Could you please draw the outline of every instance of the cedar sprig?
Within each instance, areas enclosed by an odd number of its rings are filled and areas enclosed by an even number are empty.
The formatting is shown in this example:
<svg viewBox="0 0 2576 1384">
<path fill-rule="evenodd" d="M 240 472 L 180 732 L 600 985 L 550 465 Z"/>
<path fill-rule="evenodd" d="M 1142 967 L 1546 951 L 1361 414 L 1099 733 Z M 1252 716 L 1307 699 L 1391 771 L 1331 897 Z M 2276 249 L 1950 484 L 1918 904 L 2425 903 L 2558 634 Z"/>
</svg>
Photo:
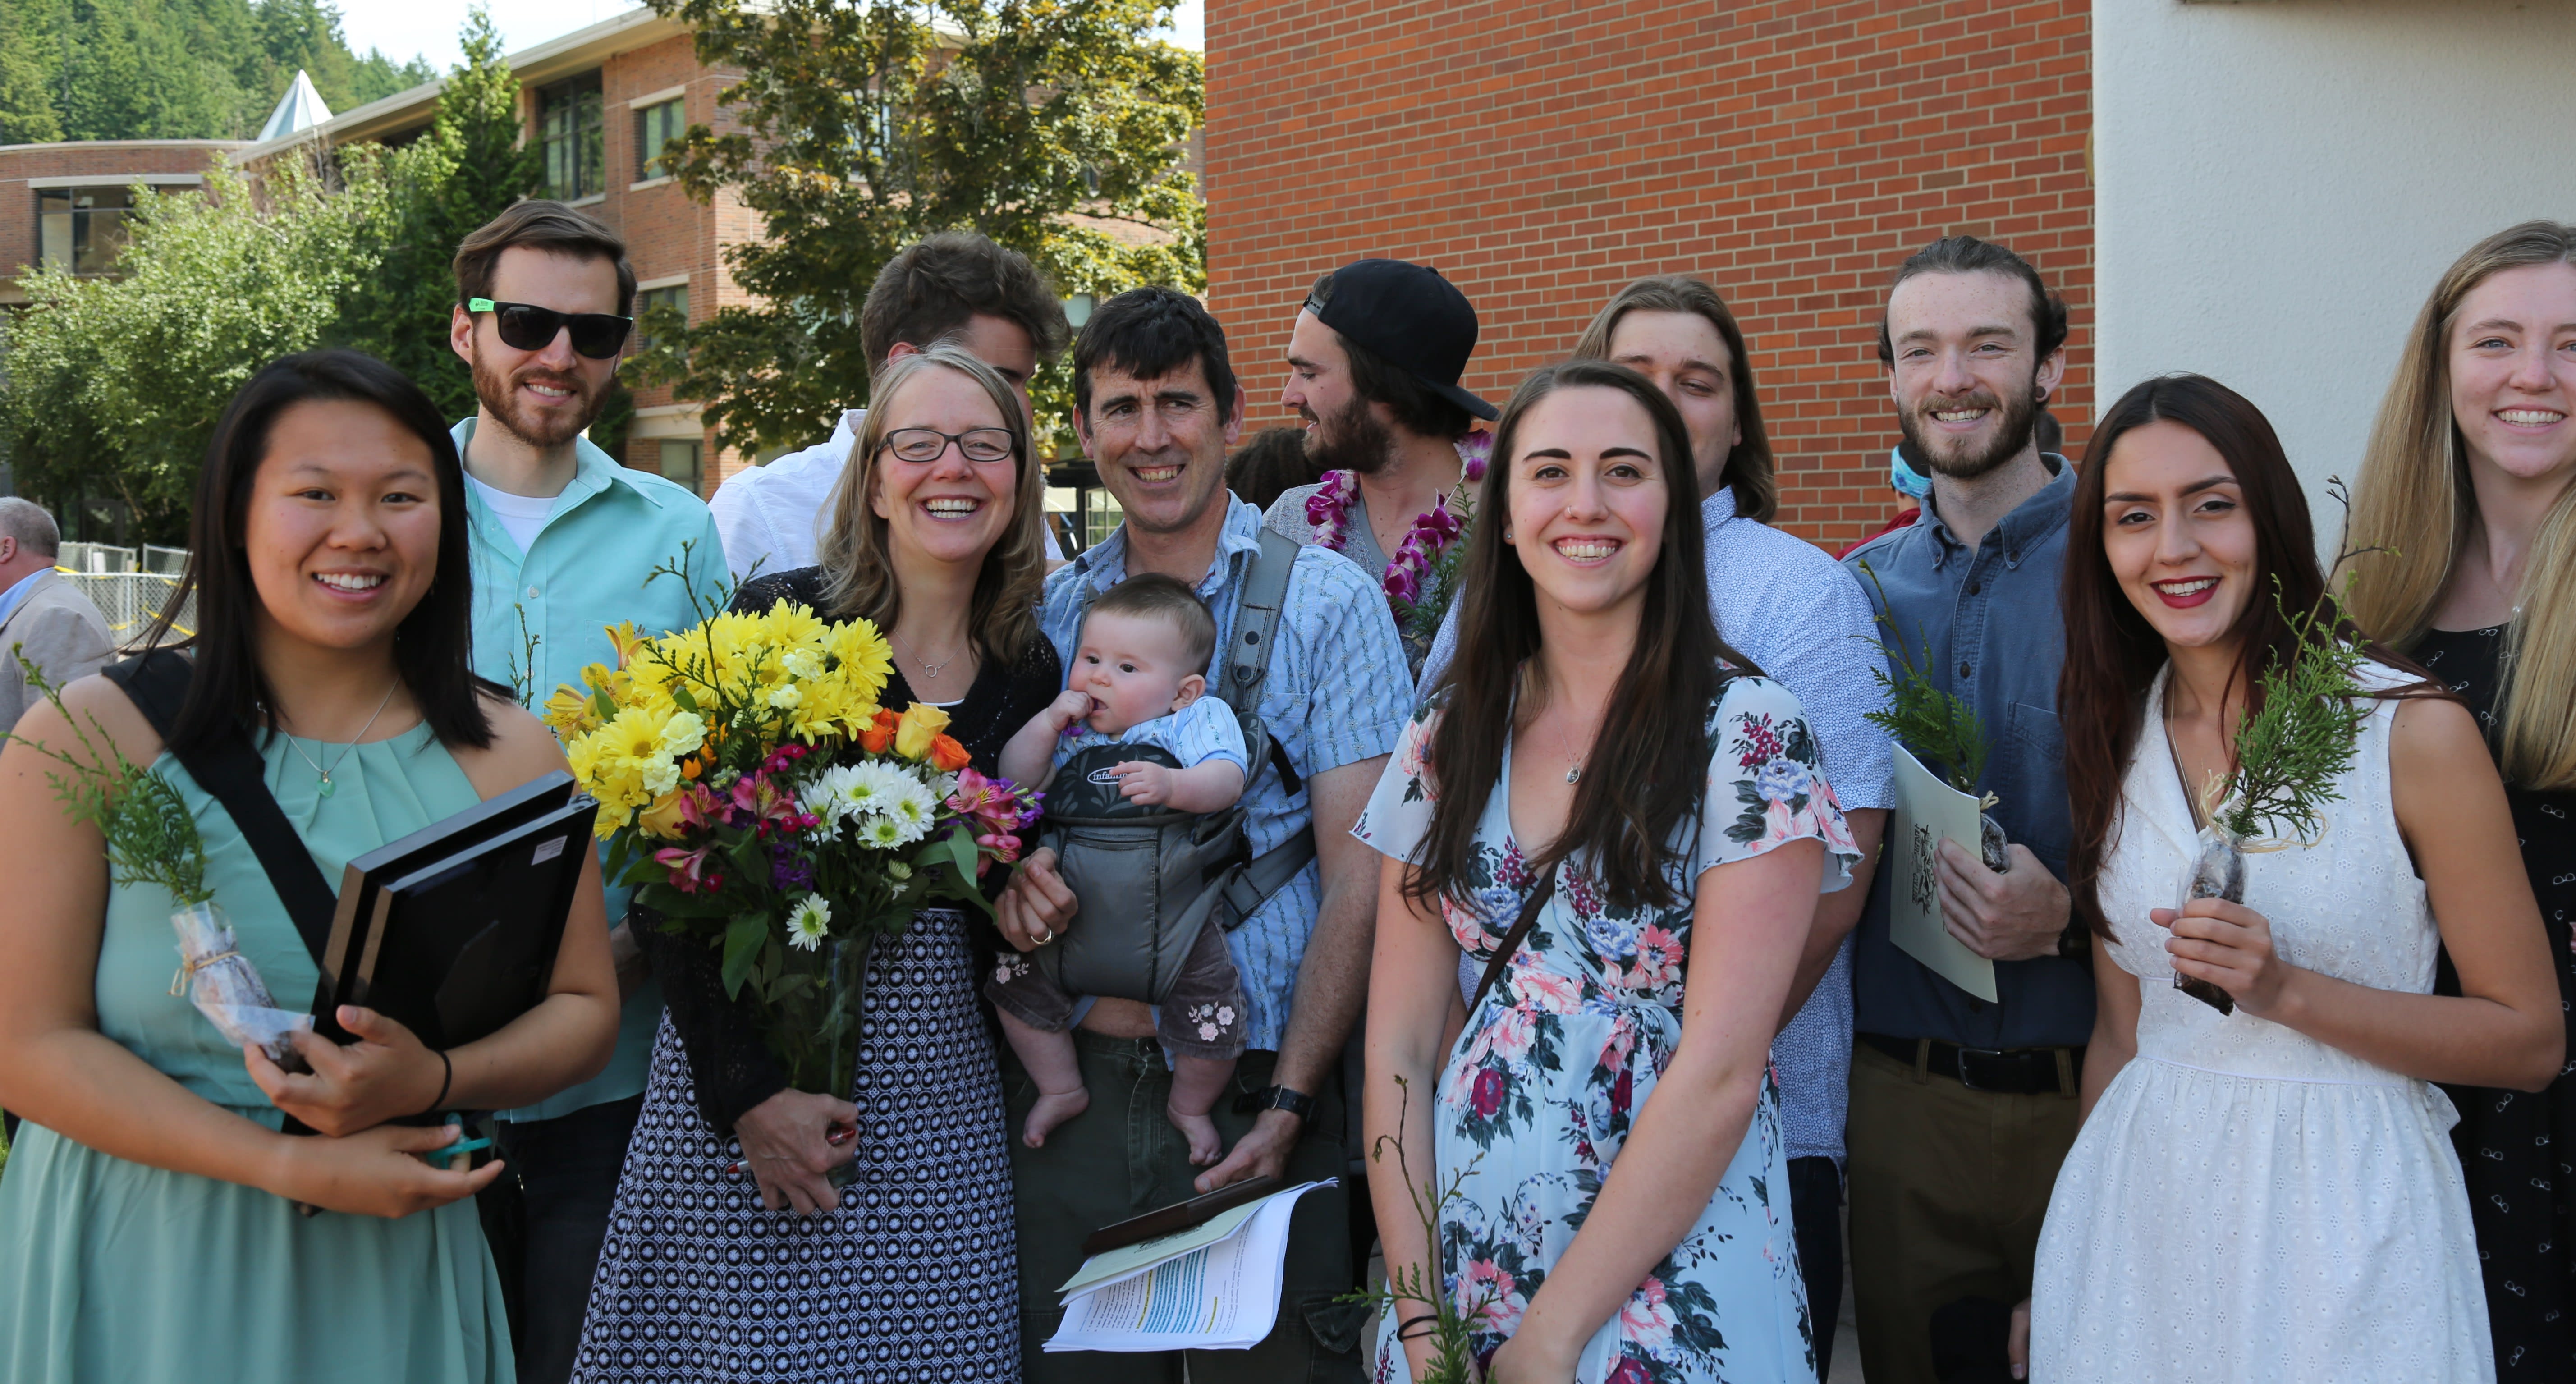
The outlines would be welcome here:
<svg viewBox="0 0 2576 1384">
<path fill-rule="evenodd" d="M 22 651 L 15 651 L 28 685 L 38 689 L 72 729 L 84 753 L 78 757 L 13 732 L 2 734 L 65 766 L 67 773 L 48 772 L 47 777 L 72 821 L 96 823 L 105 841 L 112 882 L 121 885 L 147 884 L 163 887 L 182 909 L 211 899 L 213 891 L 206 886 L 204 851 L 193 815 L 173 785 L 128 761 L 93 715 L 86 717 L 96 740 L 62 702 L 60 693 Z"/>
<path fill-rule="evenodd" d="M 1865 713 L 1866 718 L 1882 728 L 1928 765 L 1941 771 L 1952 788 L 1974 795 L 1988 759 L 1989 747 L 1980 716 L 1966 700 L 1939 687 L 1915 656 L 1894 623 L 1882 581 L 1864 558 L 1856 566 L 1878 591 L 1875 621 L 1886 629 L 1888 638 L 1881 641 L 1895 672 L 1881 666 L 1871 671 L 1888 693 L 1888 709 Z M 1929 639 L 1923 636 L 1923 658 L 1929 660 Z"/>
<path fill-rule="evenodd" d="M 2316 608 L 2296 613 L 2286 610 L 2276 576 L 2275 595 L 2294 640 L 2290 656 L 2263 673 L 2261 708 L 2241 722 L 2235 740 L 2236 769 L 2229 794 L 2214 815 L 2236 838 L 2253 838 L 2267 826 L 2274 836 L 2311 845 L 2324 830 L 2323 806 L 2342 798 L 2335 782 L 2355 758 L 2358 733 L 2372 706 L 2359 697 L 2358 673 L 2369 656 L 2349 632 L 2343 591 L 2332 589 Z"/>
<path fill-rule="evenodd" d="M 1473 1384 L 1478 1378 L 1474 1329 L 1494 1303 L 1495 1293 L 1491 1286 L 1481 1289 L 1462 1307 L 1446 1290 L 1443 1277 L 1417 1264 L 1390 1269 L 1383 1287 L 1342 1295 L 1336 1301 L 1373 1303 L 1402 1323 L 1411 1319 L 1403 1310 L 1409 1305 L 1427 1305 L 1433 1356 L 1429 1372 L 1416 1384 Z M 1414 1210 L 1424 1228 L 1428 1255 L 1436 1262 L 1444 1252 L 1437 1214 L 1453 1201 L 1465 1199 L 1462 1189 L 1465 1179 L 1474 1174 L 1481 1152 L 1467 1167 L 1453 1174 L 1445 1191 L 1428 1182 L 1416 1186 L 1412 1179 L 1403 1144 L 1393 1136 L 1382 1134 L 1372 1147 L 1370 1161 L 1379 1161 L 1391 1141 Z M 1398 1125 L 1402 1129 L 1409 1111 L 1409 1082 L 1401 1075 L 1392 1078 L 1401 1090 Z"/>
</svg>

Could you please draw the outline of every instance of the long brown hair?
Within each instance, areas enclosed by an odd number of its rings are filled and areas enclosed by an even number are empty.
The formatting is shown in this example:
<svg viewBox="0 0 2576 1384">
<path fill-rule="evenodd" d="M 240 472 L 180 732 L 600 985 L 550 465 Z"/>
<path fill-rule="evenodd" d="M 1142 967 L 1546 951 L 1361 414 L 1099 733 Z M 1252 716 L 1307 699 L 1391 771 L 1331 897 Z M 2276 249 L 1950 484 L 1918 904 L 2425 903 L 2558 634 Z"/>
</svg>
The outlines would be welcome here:
<svg viewBox="0 0 2576 1384">
<path fill-rule="evenodd" d="M 901 594 L 888 551 L 888 524 L 872 505 L 895 404 L 906 384 L 933 369 L 955 370 L 976 381 L 993 402 L 1011 436 L 1017 480 L 1012 524 L 986 554 L 970 601 L 969 630 L 984 660 L 1010 667 L 1037 634 L 1035 610 L 1044 583 L 1043 473 L 1035 458 L 1021 404 L 1006 382 L 987 364 L 956 346 L 942 344 L 888 363 L 872 382 L 869 408 L 831 502 L 832 519 L 818 546 L 818 563 L 827 571 L 826 614 L 835 619 L 864 618 L 889 631 L 900 617 Z"/>
<path fill-rule="evenodd" d="M 2464 443 L 2451 410 L 2449 339 L 2464 297 L 2498 271 L 2530 265 L 2576 264 L 2576 225 L 2533 220 L 2508 228 L 2475 244 L 2444 273 L 2416 318 L 2365 450 L 2345 542 L 2347 548 L 2379 550 L 2355 567 L 2351 607 L 2360 625 L 2396 647 L 2412 649 L 2425 633 L 2477 516 Z M 2506 781 L 2544 790 L 2576 787 L 2576 486 L 2569 486 L 2550 508 L 2534 538 L 2500 660 L 2493 735 Z"/>
<path fill-rule="evenodd" d="M 1657 561 L 1648 578 L 1638 637 L 1606 708 L 1602 729 L 1561 834 L 1528 862 L 1533 872 L 1574 857 L 1584 861 L 1614 908 L 1666 907 L 1677 900 L 1667 876 L 1677 854 L 1667 844 L 1674 828 L 1699 807 L 1708 752 L 1706 719 L 1722 685 L 1721 660 L 1753 672 L 1751 662 L 1721 641 L 1708 604 L 1695 472 L 1685 424 L 1673 404 L 1642 375 L 1605 361 L 1572 361 L 1532 372 L 1500 415 L 1493 463 L 1481 484 L 1462 584 L 1459 652 L 1437 685 L 1447 705 L 1431 737 L 1428 758 L 1440 782 L 1455 788 L 1436 796 L 1427 837 L 1405 883 L 1406 896 L 1427 907 L 1442 898 L 1465 903 L 1476 886 L 1474 836 L 1488 793 L 1509 791 L 1500 774 L 1526 666 L 1542 646 L 1535 589 L 1516 551 L 1500 537 L 1510 511 L 1512 462 L 1519 429 L 1536 404 L 1562 389 L 1608 387 L 1639 401 L 1653 421 L 1668 500 Z"/>
<path fill-rule="evenodd" d="M 1759 408 L 1752 367 L 1741 329 L 1716 289 L 1700 279 L 1681 275 L 1661 275 L 1633 281 L 1612 298 L 1584 330 L 1572 352 L 1573 359 L 1609 360 L 1610 342 L 1619 321 L 1633 311 L 1647 311 L 1695 314 L 1711 322 L 1732 355 L 1729 370 L 1734 416 L 1742 438 L 1730 450 L 1721 469 L 1721 482 L 1734 490 L 1737 514 L 1768 525 L 1779 511 L 1775 456 Z"/>
<path fill-rule="evenodd" d="M 2326 605 L 2326 581 L 2316 557 L 2313 524 L 2301 485 L 2270 423 L 2250 401 L 2220 383 L 2199 375 L 2177 374 L 2148 380 L 2130 389 L 2104 414 L 2090 440 L 2074 493 L 2061 593 L 2066 648 L 2057 698 L 2072 827 L 2067 878 L 2075 915 L 2099 936 L 2113 936 L 2096 893 L 2099 874 L 2116 821 L 2129 763 L 2141 734 L 2145 695 L 2169 656 L 2163 639 L 2122 589 L 2104 550 L 2107 462 L 2125 433 L 2161 420 L 2181 424 L 2207 441 L 2227 463 L 2239 487 L 2256 536 L 2252 593 L 2228 634 L 2241 648 L 2228 687 L 2245 687 L 2245 718 L 2262 708 L 2262 675 L 2296 652 L 2297 638 L 2284 612 L 2308 613 Z M 2370 657 L 2404 671 L 2418 671 L 2396 655 L 2365 641 Z M 2337 621 L 2340 636 L 2360 640 L 2360 632 Z M 2419 683 L 2395 695 L 2432 690 Z"/>
</svg>

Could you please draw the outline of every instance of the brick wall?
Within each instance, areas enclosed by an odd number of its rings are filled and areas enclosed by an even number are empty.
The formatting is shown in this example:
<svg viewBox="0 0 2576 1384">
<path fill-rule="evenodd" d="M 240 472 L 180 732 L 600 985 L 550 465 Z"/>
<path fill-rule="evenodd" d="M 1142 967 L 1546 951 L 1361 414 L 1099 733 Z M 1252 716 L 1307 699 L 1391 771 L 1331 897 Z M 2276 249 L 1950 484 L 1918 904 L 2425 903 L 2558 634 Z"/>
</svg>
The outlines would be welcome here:
<svg viewBox="0 0 2576 1384">
<path fill-rule="evenodd" d="M 37 197 L 29 181 L 73 177 L 95 180 L 97 185 L 116 186 L 139 175 L 201 175 L 216 158 L 241 144 L 229 141 L 108 141 L 0 146 L 0 303 L 24 302 L 15 279 L 39 254 Z"/>
<path fill-rule="evenodd" d="M 1244 0 L 1208 0 L 1208 177 L 1211 307 L 1225 323 L 1257 426 L 1284 421 L 1276 401 L 1289 325 L 1313 276 L 1357 256 L 1390 255 L 1432 264 L 1466 290 L 1484 324 L 1467 385 L 1499 403 L 1523 371 L 1561 356 L 1602 300 L 1640 274 L 1691 271 L 1716 284 L 1740 318 L 1782 469 L 1784 528 L 1835 547 L 1869 531 L 1896 507 L 1883 467 L 1896 431 L 1874 345 L 1885 282 L 1902 256 L 1939 234 L 1964 231 L 2001 240 L 2030 258 L 2073 308 L 2069 376 L 2053 407 L 2077 447 L 2092 409 L 2092 197 L 2087 170 L 2089 6 L 2079 0 L 1744 4 L 1657 0 L 1603 6 L 1570 0 L 1331 0 L 1292 9 Z"/>
</svg>

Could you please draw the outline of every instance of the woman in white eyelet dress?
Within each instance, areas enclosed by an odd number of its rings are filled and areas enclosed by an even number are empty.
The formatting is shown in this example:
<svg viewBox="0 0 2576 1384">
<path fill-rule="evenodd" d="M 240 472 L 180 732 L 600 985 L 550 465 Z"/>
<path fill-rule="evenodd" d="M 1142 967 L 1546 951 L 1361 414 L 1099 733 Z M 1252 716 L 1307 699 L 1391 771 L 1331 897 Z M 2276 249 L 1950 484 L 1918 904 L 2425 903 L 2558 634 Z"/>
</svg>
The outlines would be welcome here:
<svg viewBox="0 0 2576 1384">
<path fill-rule="evenodd" d="M 2167 933 L 2147 913 L 2177 905 L 2196 853 L 2196 826 L 2164 730 L 2169 666 L 2149 695 L 2097 887 L 2117 966 L 2139 978 L 2136 1054 L 2104 1090 L 2062 1166 L 2038 1246 L 2030 1338 L 2033 1384 L 2127 1381 L 2492 1381 L 2487 1318 L 2462 1172 L 2447 1132 L 2458 1116 L 2440 1090 L 2243 1011 L 2227 1016 L 2174 988 Z M 2394 812 L 2390 779 L 2390 731 L 2401 701 L 2375 702 L 2317 846 L 2248 854 L 2245 906 L 2264 916 L 2283 962 L 2372 988 L 2429 994 L 2441 937 Z M 2368 675 L 2381 687 L 2414 681 L 2371 663 Z"/>
</svg>

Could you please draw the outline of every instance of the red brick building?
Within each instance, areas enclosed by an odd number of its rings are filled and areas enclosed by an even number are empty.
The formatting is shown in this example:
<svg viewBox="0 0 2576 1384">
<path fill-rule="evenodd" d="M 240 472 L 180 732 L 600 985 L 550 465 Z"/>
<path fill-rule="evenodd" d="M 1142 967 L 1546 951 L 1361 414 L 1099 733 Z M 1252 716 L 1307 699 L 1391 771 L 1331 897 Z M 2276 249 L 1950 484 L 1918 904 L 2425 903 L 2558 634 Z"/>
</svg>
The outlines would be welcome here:
<svg viewBox="0 0 2576 1384">
<path fill-rule="evenodd" d="M 1560 357 L 1598 306 L 1624 282 L 1647 273 L 1694 272 L 1718 287 L 1740 318 L 1782 471 L 1783 526 L 1836 547 L 1872 529 L 1896 507 L 1884 471 L 1896 432 L 1874 343 L 1886 280 L 1904 255 L 1942 233 L 1966 232 L 2001 240 L 2029 258 L 2072 307 L 2069 374 L 2053 410 L 2078 445 L 2092 412 L 2093 196 L 2088 174 L 2090 7 L 2084 0 L 1957 0 L 1944 4 L 1497 0 L 1343 0 L 1291 8 L 1240 0 L 1209 0 L 1207 11 L 1210 306 L 1226 324 L 1258 425 L 1286 421 L 1275 401 L 1289 327 L 1312 277 L 1354 257 L 1386 254 L 1432 265 L 1459 283 L 1479 310 L 1484 332 L 1466 384 L 1498 402 L 1525 370 Z"/>
<path fill-rule="evenodd" d="M 124 238 L 124 218 L 135 182 L 155 187 L 193 187 L 202 183 L 205 169 L 243 144 L 216 140 L 141 140 L 50 143 L 0 146 L 0 207 L 21 207 L 21 214 L 0 217 L 0 306 L 26 301 L 15 275 L 19 267 L 49 262 L 77 272 L 104 272 Z"/>
</svg>

